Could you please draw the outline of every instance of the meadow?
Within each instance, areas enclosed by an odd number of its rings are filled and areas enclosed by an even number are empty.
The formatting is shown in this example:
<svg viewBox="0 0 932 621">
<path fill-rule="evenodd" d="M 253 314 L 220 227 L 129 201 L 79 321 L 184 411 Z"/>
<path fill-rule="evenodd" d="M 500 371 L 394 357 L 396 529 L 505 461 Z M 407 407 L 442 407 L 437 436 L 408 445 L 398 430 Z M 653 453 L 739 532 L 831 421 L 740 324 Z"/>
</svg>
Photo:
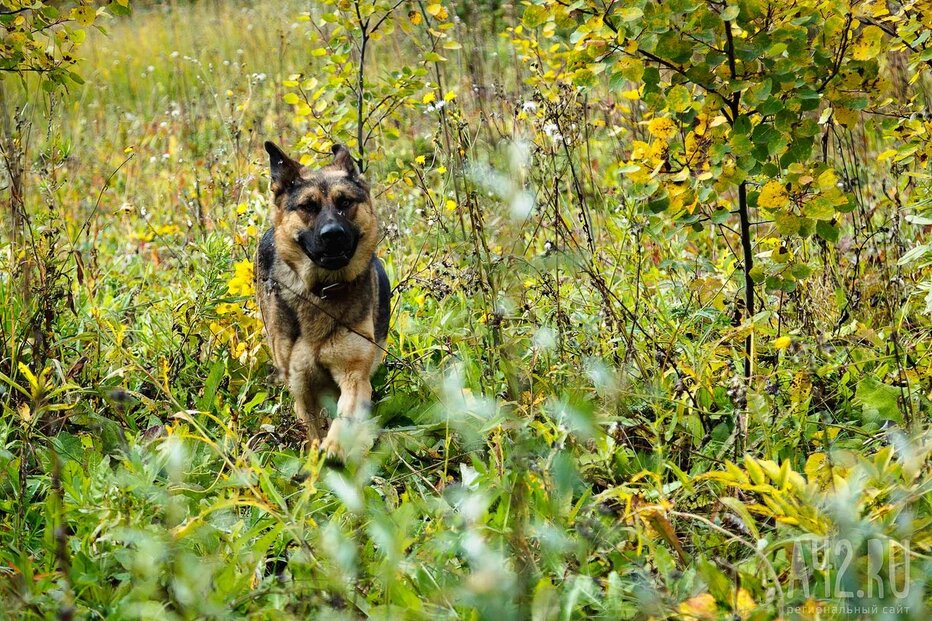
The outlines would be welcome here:
<svg viewBox="0 0 932 621">
<path fill-rule="evenodd" d="M 932 26 L 921 4 L 665 0 L 648 3 L 359 0 L 3 3 L 0 96 L 4 199 L 0 291 L 0 619 L 742 619 L 926 619 L 932 566 L 932 237 L 930 77 Z M 289 393 L 275 379 L 255 301 L 255 251 L 271 214 L 267 139 L 310 166 L 325 165 L 333 142 L 345 143 L 363 165 L 380 223 L 379 251 L 394 288 L 387 356 L 374 378 L 373 446 L 363 439 L 343 465 L 331 463 L 305 441 Z M 23 47 L 35 25 L 50 22 L 41 45 Z"/>
</svg>

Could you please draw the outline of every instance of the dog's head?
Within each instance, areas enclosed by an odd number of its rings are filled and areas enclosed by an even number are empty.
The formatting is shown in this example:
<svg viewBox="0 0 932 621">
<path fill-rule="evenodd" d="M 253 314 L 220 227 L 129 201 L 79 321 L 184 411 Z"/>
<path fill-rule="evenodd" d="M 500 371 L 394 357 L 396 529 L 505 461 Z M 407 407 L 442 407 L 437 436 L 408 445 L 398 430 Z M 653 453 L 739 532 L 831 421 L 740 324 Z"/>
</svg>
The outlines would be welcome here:
<svg viewBox="0 0 932 621">
<path fill-rule="evenodd" d="M 273 143 L 266 141 L 265 146 L 270 158 L 271 188 L 274 194 L 275 208 L 273 217 L 277 251 L 288 264 L 300 273 L 316 273 L 319 279 L 353 279 L 367 266 L 376 243 L 377 225 L 368 185 L 361 176 L 348 150 L 342 145 L 333 145 L 333 162 L 322 168 L 311 171 L 289 157 Z"/>
</svg>

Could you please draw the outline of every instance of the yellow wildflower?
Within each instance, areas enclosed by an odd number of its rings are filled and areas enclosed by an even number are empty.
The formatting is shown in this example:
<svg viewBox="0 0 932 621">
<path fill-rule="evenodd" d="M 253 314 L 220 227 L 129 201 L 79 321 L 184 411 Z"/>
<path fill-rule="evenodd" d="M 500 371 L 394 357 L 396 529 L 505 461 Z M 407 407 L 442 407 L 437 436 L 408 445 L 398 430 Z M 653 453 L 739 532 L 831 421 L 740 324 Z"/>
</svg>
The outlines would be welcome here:
<svg viewBox="0 0 932 621">
<path fill-rule="evenodd" d="M 254 274 L 252 261 L 247 259 L 236 263 L 234 266 L 234 275 L 228 283 L 228 292 L 233 295 L 249 296 L 253 295 L 254 291 L 253 280 L 254 282 Z"/>
</svg>

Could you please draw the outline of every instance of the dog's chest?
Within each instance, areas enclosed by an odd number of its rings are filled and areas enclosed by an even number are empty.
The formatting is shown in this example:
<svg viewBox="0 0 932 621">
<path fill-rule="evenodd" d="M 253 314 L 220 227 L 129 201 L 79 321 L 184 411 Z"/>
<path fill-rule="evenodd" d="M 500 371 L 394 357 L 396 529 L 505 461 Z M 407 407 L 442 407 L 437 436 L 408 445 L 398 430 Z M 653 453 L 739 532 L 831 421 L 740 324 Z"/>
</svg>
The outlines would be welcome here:
<svg viewBox="0 0 932 621">
<path fill-rule="evenodd" d="M 362 279 L 358 282 L 331 288 L 324 288 L 314 294 L 304 286 L 291 270 L 277 270 L 276 304 L 284 308 L 288 322 L 293 324 L 292 332 L 295 340 L 307 341 L 316 348 L 345 331 L 355 332 L 362 328 L 362 324 L 371 310 L 371 284 Z"/>
</svg>

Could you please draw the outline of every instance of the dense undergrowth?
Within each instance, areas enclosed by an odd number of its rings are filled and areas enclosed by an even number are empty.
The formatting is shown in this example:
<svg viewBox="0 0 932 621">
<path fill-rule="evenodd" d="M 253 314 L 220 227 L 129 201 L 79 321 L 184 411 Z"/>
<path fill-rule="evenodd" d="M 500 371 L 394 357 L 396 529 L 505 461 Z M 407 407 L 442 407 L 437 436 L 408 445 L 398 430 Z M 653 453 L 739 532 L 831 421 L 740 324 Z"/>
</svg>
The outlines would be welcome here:
<svg viewBox="0 0 932 621">
<path fill-rule="evenodd" d="M 100 15 L 80 50 L 83 84 L 46 91 L 35 77 L 3 79 L 4 155 L 14 210 L 12 172 L 20 161 L 24 218 L 5 227 L 0 284 L 0 618 L 631 618 L 734 619 L 925 618 L 932 528 L 929 416 L 930 384 L 929 139 L 925 22 L 869 4 L 800 3 L 794 16 L 771 9 L 767 44 L 755 42 L 754 19 L 768 4 L 703 2 L 534 4 L 404 2 L 242 3 L 140 3 L 131 16 Z M 345 142 L 365 162 L 384 236 L 380 250 L 395 288 L 388 357 L 374 379 L 381 432 L 371 454 L 337 469 L 303 446 L 287 393 L 274 382 L 254 303 L 253 253 L 270 211 L 264 139 L 274 139 L 311 166 L 323 163 L 331 141 Z"/>
</svg>

